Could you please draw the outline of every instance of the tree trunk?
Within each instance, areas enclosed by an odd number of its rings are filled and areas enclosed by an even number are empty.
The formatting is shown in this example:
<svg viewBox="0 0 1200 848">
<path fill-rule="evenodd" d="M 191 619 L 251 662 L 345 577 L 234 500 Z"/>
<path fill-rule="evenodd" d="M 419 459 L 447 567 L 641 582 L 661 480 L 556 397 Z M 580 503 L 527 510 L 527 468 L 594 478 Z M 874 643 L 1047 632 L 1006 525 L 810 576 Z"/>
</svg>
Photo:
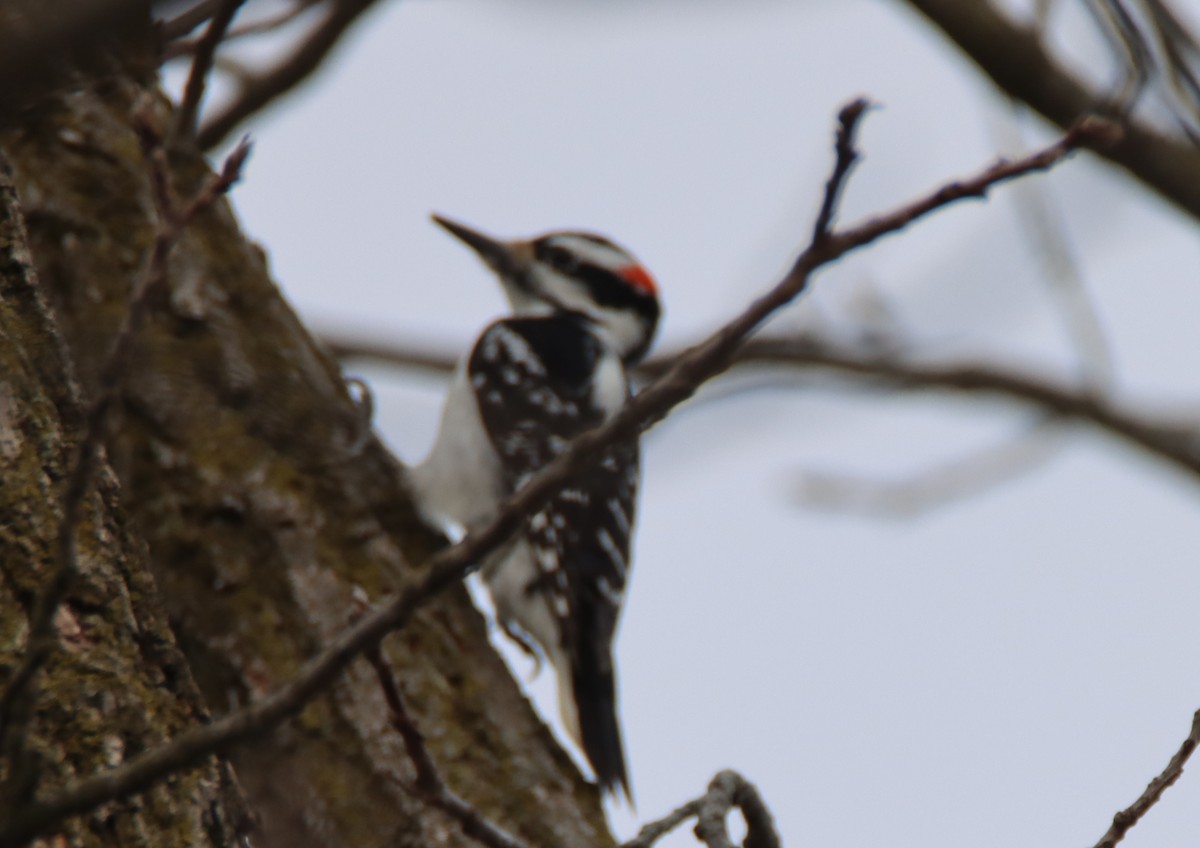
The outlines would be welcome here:
<svg viewBox="0 0 1200 848">
<path fill-rule="evenodd" d="M 69 594 L 53 618 L 57 645 L 40 671 L 22 690 L 29 699 L 11 713 L 0 761 L 0 821 L 30 803 L 35 794 L 63 786 L 69 779 L 120 764 L 126 757 L 159 744 L 206 715 L 204 703 L 163 613 L 145 549 L 120 506 L 116 480 L 104 469 L 83 506 L 84 519 L 76 529 L 80 569 Z M 0 151 L 0 576 L 0 690 L 6 690 L 27 648 L 37 600 L 59 565 L 57 538 L 63 515 L 61 486 L 84 428 L 84 417 L 65 351 L 30 261 L 29 245 L 9 165 Z M 140 846 L 220 846 L 234 844 L 246 821 L 245 809 L 227 765 L 214 761 L 164 784 L 141 797 L 105 807 L 63 825 L 64 844 Z"/>
<path fill-rule="evenodd" d="M 399 465 L 371 434 L 336 365 L 307 333 L 270 280 L 263 251 L 240 234 L 230 208 L 222 201 L 191 224 L 171 256 L 169 295 L 156 304 L 140 335 L 107 446 L 123 507 L 146 542 L 154 580 L 189 668 L 213 713 L 223 712 L 283 683 L 354 615 L 356 588 L 376 602 L 442 542 L 416 518 Z M 132 63 L 112 63 L 102 72 L 88 72 L 25 112 L 20 126 L 0 133 L 0 151 L 11 161 L 41 289 L 52 306 L 85 395 L 95 392 L 97 375 L 146 260 L 155 222 L 149 179 L 130 116 L 147 96 L 165 127 L 170 107 Z M 447 783 L 493 821 L 537 845 L 611 844 L 597 797 L 534 714 L 487 641 L 485 624 L 460 586 L 422 611 L 411 625 L 383 642 L 385 653 Z M 361 660 L 325 695 L 280 729 L 231 754 L 257 823 L 256 846 L 457 845 L 470 843 L 450 820 L 405 791 L 413 772 L 371 667 Z M 62 711 L 84 699 L 49 684 L 53 671 L 100 701 L 163 694 L 138 681 L 157 672 L 151 663 L 115 669 L 102 679 L 73 680 L 74 648 L 60 625 L 60 646 L 38 702 L 43 732 L 71 756 L 76 745 L 95 746 L 122 727 L 97 714 L 83 733 Z M 5 529 L 0 542 L 42 565 L 40 574 L 5 563 L 4 630 L 10 644 L 16 635 L 9 610 L 21 608 L 48 566 L 41 534 Z M 0 489 L 6 511 L 25 503 L 51 509 L 38 468 L 27 460 Z M 63 613 L 77 615 L 79 604 L 108 626 L 142 626 L 131 607 L 87 597 L 91 580 L 83 580 Z M 0 407 L 0 432 L 13 415 L 62 396 L 40 368 L 29 375 L 29 392 Z M 176 149 L 171 164 L 179 195 L 186 198 L 210 173 L 200 154 Z M 190 785 L 217 786 L 212 768 L 129 801 L 131 808 Z M 145 729 L 147 739 L 181 725 L 176 717 Z M 92 759 L 74 762 L 79 775 L 102 766 Z M 153 610 L 151 580 L 136 581 Z M 35 419 L 42 439 L 54 429 L 42 416 Z M 33 528 L 54 538 L 50 516 Z M 117 498 L 112 486 L 104 489 L 107 507 Z M 5 307 L 20 291 L 8 286 Z"/>
</svg>

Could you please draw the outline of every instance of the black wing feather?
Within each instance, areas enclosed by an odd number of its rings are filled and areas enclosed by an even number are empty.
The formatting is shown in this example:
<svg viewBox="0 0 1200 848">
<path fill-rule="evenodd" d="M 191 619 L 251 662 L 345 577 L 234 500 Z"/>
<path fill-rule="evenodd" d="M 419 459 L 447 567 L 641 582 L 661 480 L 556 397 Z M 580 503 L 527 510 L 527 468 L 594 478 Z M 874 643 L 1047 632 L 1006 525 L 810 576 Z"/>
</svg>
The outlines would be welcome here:
<svg viewBox="0 0 1200 848">
<path fill-rule="evenodd" d="M 638 445 L 634 440 L 609 449 L 600 460 L 530 518 L 524 531 L 529 546 L 544 555 L 534 560 L 569 565 L 542 574 L 528 591 L 545 593 L 558 621 L 562 642 L 572 661 L 573 682 L 584 749 L 603 787 L 629 790 L 615 708 L 615 682 L 611 646 L 626 580 L 637 483 Z M 484 426 L 505 464 L 507 489 L 511 493 L 561 452 L 574 437 L 603 423 L 607 412 L 595 403 L 591 377 L 605 348 L 579 320 L 567 314 L 535 318 L 510 318 L 493 323 L 480 338 L 470 358 L 469 371 Z"/>
</svg>

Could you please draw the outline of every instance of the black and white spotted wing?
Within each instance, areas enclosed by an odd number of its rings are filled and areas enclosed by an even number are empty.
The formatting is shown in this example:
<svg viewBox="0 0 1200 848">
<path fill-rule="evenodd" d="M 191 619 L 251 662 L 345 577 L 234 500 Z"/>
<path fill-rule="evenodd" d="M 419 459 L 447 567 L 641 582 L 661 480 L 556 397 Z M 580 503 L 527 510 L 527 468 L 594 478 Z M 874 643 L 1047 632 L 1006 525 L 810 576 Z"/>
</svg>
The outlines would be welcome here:
<svg viewBox="0 0 1200 848">
<path fill-rule="evenodd" d="M 602 423 L 613 411 L 602 406 L 592 379 L 605 351 L 600 341 L 573 316 L 558 314 L 546 317 L 504 319 L 493 324 L 481 335 L 469 359 L 469 373 L 483 424 L 504 465 L 505 485 L 511 493 L 559 454 L 575 436 Z M 636 442 L 615 447 L 530 519 L 524 532 L 542 576 L 529 591 L 544 591 L 560 623 L 564 645 L 573 656 L 584 644 L 610 644 L 626 579 L 632 519 L 636 495 L 638 452 Z"/>
<path fill-rule="evenodd" d="M 603 788 L 630 793 L 617 715 L 612 643 L 627 577 L 632 520 L 636 498 L 638 447 L 633 441 L 613 448 L 528 520 L 524 533 L 535 568 L 525 589 L 530 600 L 544 599 L 554 621 L 559 647 L 567 658 L 582 745 Z M 604 422 L 628 396 L 622 364 L 574 315 L 559 313 L 546 317 L 505 319 L 490 326 L 475 344 L 468 366 L 481 420 L 503 463 L 506 488 L 513 492 L 563 450 L 575 436 Z"/>
</svg>

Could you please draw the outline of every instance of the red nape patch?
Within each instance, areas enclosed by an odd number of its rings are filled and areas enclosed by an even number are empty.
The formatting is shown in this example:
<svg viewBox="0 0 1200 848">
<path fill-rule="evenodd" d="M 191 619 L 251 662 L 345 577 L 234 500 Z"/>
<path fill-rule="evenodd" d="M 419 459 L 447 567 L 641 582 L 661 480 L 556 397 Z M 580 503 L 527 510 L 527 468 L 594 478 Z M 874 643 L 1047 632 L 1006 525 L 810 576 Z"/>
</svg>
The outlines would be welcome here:
<svg viewBox="0 0 1200 848">
<path fill-rule="evenodd" d="M 657 294 L 657 288 L 653 279 L 647 271 L 641 266 L 636 264 L 626 266 L 618 270 L 620 276 L 634 287 L 652 295 Z"/>
</svg>

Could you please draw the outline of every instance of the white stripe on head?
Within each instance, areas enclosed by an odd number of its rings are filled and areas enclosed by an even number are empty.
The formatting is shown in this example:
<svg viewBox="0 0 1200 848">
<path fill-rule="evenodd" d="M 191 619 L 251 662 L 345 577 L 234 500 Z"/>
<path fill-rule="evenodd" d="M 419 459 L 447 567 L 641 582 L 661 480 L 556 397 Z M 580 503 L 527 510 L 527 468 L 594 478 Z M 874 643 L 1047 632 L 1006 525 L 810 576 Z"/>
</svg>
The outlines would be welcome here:
<svg viewBox="0 0 1200 848">
<path fill-rule="evenodd" d="M 571 233 L 561 233 L 547 238 L 547 244 L 563 248 L 587 263 L 593 264 L 607 269 L 614 270 L 633 264 L 637 264 L 637 260 L 626 251 L 605 240 L 583 234 Z"/>
</svg>

